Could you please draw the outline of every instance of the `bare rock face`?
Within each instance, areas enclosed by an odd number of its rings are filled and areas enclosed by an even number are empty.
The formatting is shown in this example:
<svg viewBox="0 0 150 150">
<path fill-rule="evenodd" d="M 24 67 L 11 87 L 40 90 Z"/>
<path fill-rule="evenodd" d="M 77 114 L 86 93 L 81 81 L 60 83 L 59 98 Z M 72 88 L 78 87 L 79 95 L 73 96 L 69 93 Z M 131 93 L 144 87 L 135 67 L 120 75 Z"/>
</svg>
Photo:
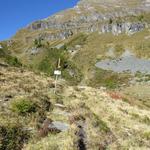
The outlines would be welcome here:
<svg viewBox="0 0 150 150">
<path fill-rule="evenodd" d="M 95 32 L 104 33 L 111 32 L 115 35 L 117 35 L 121 33 L 134 33 L 142 30 L 150 25 L 146 22 L 142 22 L 141 20 L 137 21 L 132 21 L 129 19 L 125 19 L 128 17 L 133 16 L 135 17 L 140 15 L 144 13 L 150 13 L 150 0 L 131 0 L 133 1 L 128 0 L 124 1 L 125 0 L 80 0 L 77 5 L 73 8 L 59 13 L 43 20 L 40 20 L 30 24 L 27 28 L 27 29 L 32 31 L 39 30 L 43 30 L 48 29 L 52 31 L 56 31 L 54 33 L 48 34 L 43 35 L 44 38 L 50 40 L 65 39 L 79 32 L 84 32 L 88 33 L 91 32 Z M 121 18 L 123 18 L 118 22 L 120 23 L 115 23 L 117 22 L 115 21 Z M 110 22 L 111 19 L 111 24 Z"/>
<path fill-rule="evenodd" d="M 121 33 L 132 34 L 139 31 L 143 30 L 145 28 L 145 24 L 143 23 L 138 23 L 140 22 L 134 23 L 128 23 L 130 22 L 126 23 L 126 22 L 124 23 L 110 24 L 103 25 L 101 30 L 103 34 L 104 33 L 111 32 L 115 35 L 117 35 Z"/>
</svg>

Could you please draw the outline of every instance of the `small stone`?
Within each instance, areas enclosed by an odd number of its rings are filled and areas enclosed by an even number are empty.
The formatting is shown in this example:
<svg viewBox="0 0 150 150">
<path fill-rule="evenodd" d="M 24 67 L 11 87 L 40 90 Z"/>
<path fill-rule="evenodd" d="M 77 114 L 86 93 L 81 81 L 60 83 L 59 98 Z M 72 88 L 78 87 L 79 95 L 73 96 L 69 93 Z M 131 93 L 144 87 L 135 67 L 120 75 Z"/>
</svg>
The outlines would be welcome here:
<svg viewBox="0 0 150 150">
<path fill-rule="evenodd" d="M 68 124 L 58 121 L 55 121 L 53 122 L 48 126 L 50 130 L 53 129 L 59 130 L 60 131 L 64 131 L 68 130 L 69 126 Z"/>
</svg>

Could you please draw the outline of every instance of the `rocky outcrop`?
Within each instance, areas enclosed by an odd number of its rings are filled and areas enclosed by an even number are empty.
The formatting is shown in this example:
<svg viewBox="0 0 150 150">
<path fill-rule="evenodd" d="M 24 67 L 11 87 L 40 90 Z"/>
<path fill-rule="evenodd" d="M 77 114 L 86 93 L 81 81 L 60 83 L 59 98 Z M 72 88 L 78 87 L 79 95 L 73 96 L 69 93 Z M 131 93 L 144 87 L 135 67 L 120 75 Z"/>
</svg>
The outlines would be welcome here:
<svg viewBox="0 0 150 150">
<path fill-rule="evenodd" d="M 40 34 L 40 37 L 44 39 L 50 40 L 51 41 L 59 39 L 63 39 L 62 40 L 67 38 L 73 35 L 73 32 L 70 30 L 64 30 L 60 31 L 57 31 L 59 32 L 48 34 L 50 33 L 44 33 Z"/>
<path fill-rule="evenodd" d="M 127 22 L 129 23 L 123 23 L 109 24 L 103 25 L 101 30 L 103 34 L 104 33 L 111 32 L 115 35 L 117 35 L 121 33 L 133 34 L 134 33 L 142 30 L 147 26 L 143 23 L 131 23 Z"/>
<path fill-rule="evenodd" d="M 76 34 L 80 32 L 90 33 L 95 32 L 99 32 L 101 34 L 107 33 L 111 33 L 115 35 L 118 35 L 122 33 L 125 33 L 129 35 L 137 32 L 141 31 L 148 26 L 146 23 L 136 22 L 130 23 L 132 22 L 125 22 L 121 23 L 116 23 L 108 24 L 110 23 L 102 24 L 87 24 L 86 26 L 80 27 L 75 26 L 69 29 L 69 26 L 68 28 L 66 27 L 63 31 L 61 28 L 61 30 L 54 33 L 43 33 L 39 35 L 42 39 L 50 40 L 51 41 L 60 39 L 63 40 L 68 38 L 75 34 Z M 40 30 L 42 30 L 41 28 Z"/>
<path fill-rule="evenodd" d="M 117 35 L 121 33 L 124 33 L 131 34 L 142 30 L 149 25 L 145 22 L 137 21 L 130 21 L 126 19 L 130 16 L 135 16 L 133 17 L 140 16 L 138 15 L 145 13 L 143 12 L 149 13 L 150 7 L 150 1 L 148 0 L 137 1 L 137 2 L 118 0 L 95 0 L 91 1 L 87 0 L 80 0 L 80 2 L 73 8 L 62 12 L 42 20 L 37 21 L 29 25 L 27 28 L 28 29 L 32 31 L 39 30 L 43 30 L 47 29 L 52 31 L 52 33 L 44 33 L 43 32 L 42 37 L 48 40 L 65 39 L 79 32 L 84 32 L 88 33 L 91 32 L 95 32 L 104 33 L 111 32 L 115 35 Z M 118 17 L 118 19 L 123 18 L 118 22 L 120 23 L 115 23 Z M 109 23 L 111 19 L 113 22 Z"/>
</svg>

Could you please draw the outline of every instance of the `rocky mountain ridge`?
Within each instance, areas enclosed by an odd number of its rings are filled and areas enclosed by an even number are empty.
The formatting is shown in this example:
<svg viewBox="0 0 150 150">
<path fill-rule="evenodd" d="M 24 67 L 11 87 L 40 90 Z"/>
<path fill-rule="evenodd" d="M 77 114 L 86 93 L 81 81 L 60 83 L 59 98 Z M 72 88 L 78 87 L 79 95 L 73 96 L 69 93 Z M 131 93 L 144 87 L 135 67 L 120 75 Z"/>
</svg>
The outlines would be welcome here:
<svg viewBox="0 0 150 150">
<path fill-rule="evenodd" d="M 98 0 L 91 1 L 85 0 L 81 0 L 74 8 L 64 11 L 52 16 L 42 20 L 37 21 L 28 25 L 27 29 L 31 31 L 38 31 L 47 30 L 56 31 L 50 34 L 42 34 L 42 37 L 48 40 L 66 39 L 74 34 L 81 32 L 91 33 L 92 32 L 106 33 L 110 32 L 114 34 L 115 35 L 117 35 L 121 33 L 133 34 L 134 33 L 142 30 L 149 27 L 149 21 L 145 20 L 143 15 L 148 15 L 149 14 L 150 2 L 149 0 L 133 1 L 132 2 L 128 1 L 116 0 L 112 1 L 106 0 L 108 1 Z"/>
</svg>

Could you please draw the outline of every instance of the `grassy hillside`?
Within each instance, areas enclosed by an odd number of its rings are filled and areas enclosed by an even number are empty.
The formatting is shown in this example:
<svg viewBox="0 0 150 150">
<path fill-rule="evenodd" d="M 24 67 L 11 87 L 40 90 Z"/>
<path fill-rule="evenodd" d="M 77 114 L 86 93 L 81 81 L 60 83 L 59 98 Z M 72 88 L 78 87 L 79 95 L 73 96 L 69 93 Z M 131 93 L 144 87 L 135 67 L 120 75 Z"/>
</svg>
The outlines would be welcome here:
<svg viewBox="0 0 150 150">
<path fill-rule="evenodd" d="M 64 132 L 54 135 L 50 134 L 45 138 L 37 142 L 33 141 L 26 145 L 24 149 L 36 149 L 34 150 L 43 149 L 52 149 L 52 150 L 56 149 L 63 150 L 63 149 L 70 150 L 76 150 L 80 148 L 79 142 L 80 134 L 78 136 L 79 124 L 84 131 L 83 139 L 86 149 L 92 150 L 103 149 L 119 150 L 136 148 L 137 149 L 148 149 L 149 145 L 149 134 L 150 130 L 149 125 L 149 110 L 140 109 L 135 106 L 131 106 L 131 105 L 123 101 L 123 97 L 118 98 L 112 97 L 105 91 L 100 89 L 96 89 L 89 87 L 69 87 L 67 86 L 64 90 L 62 99 L 65 106 L 65 110 L 61 110 L 57 108 L 53 110 L 59 114 L 59 120 L 65 120 L 70 124 L 70 128 L 68 131 Z M 67 112 L 69 115 L 64 115 L 59 112 Z"/>
<path fill-rule="evenodd" d="M 104 70 L 96 67 L 95 64 L 100 61 L 106 59 L 115 60 L 119 61 L 123 53 L 128 51 L 134 54 L 137 58 L 150 59 L 150 33 L 149 26 L 150 16 L 148 12 L 142 12 L 135 14 L 131 10 L 146 1 L 137 0 L 128 1 L 106 0 L 92 0 L 82 0 L 76 7 L 57 14 L 42 21 L 48 22 L 52 19 L 55 29 L 41 29 L 37 30 L 26 28 L 19 30 L 10 40 L 6 41 L 0 42 L 0 150 L 146 150 L 150 149 L 150 75 L 145 73 L 137 72 L 134 74 L 128 71 L 120 73 Z M 147 27 L 143 30 L 129 35 L 123 33 L 115 36 L 111 33 L 87 32 L 80 32 L 80 28 L 87 27 L 89 31 L 95 25 L 119 23 L 126 22 L 147 23 Z M 98 13 L 103 14 L 107 13 L 106 18 L 94 21 L 89 23 Z M 57 85 L 55 88 L 54 71 L 58 69 L 62 72 L 57 81 Z M 117 13 L 124 11 L 128 11 L 132 14 L 113 18 L 111 13 L 116 12 L 115 16 L 121 16 Z M 78 27 L 79 32 L 71 28 L 75 26 L 76 20 L 78 23 Z M 72 35 L 65 39 L 67 33 L 70 27 Z M 66 29 L 62 31 L 62 27 L 58 25 L 62 25 Z M 37 22 L 33 23 L 36 29 Z M 60 59 L 60 67 L 57 66 Z M 57 24 L 61 29 L 57 29 Z M 61 39 L 57 38 L 61 35 Z"/>
<path fill-rule="evenodd" d="M 94 34 L 88 35 L 80 34 L 65 42 L 65 46 L 59 49 L 54 48 L 44 45 L 39 53 L 31 56 L 30 60 L 26 59 L 29 62 L 25 65 L 30 66 L 30 70 L 38 70 L 37 74 L 22 67 L 0 66 L 0 81 L 2 86 L 0 88 L 0 115 L 0 119 L 2 123 L 0 126 L 0 148 L 2 149 L 27 150 L 54 149 L 63 150 L 76 150 L 84 147 L 85 148 L 90 150 L 105 149 L 119 150 L 128 149 L 149 149 L 150 132 L 149 91 L 149 84 L 145 82 L 135 85 L 128 85 L 128 81 L 132 77 L 128 74 L 119 74 L 94 68 L 95 61 L 108 57 L 106 50 L 110 47 L 119 48 L 115 53 L 117 57 L 123 53 L 125 47 L 124 42 L 126 43 L 131 38 L 124 35 L 121 35 L 112 39 L 112 35 L 108 34 L 102 36 L 95 33 Z M 62 76 L 67 82 L 63 80 L 59 80 L 57 90 L 57 94 L 54 94 L 54 80 L 46 75 L 52 74 L 57 64 L 58 58 L 61 58 L 61 62 Z M 48 130 L 43 121 L 48 119 L 51 121 L 56 121 L 67 124 L 68 128 L 66 131 Z M 147 37 L 147 33 L 144 31 L 142 36 L 137 34 L 132 36 L 135 38 Z M 3 59 L 10 54 L 3 50 L 1 53 Z M 82 80 L 81 84 L 88 84 L 93 87 L 85 86 L 75 86 L 78 83 Z M 126 86 L 120 90 L 120 85 L 124 84 L 126 82 Z M 135 75 L 141 79 L 142 74 Z M 134 40 L 130 42 L 134 45 Z M 71 83 L 73 86 L 71 86 L 67 83 Z M 25 58 L 21 60 L 25 62 Z M 72 76 L 72 71 L 74 75 Z"/>
<path fill-rule="evenodd" d="M 42 74 L 36 74 L 30 71 L 12 67 L 1 67 L 1 73 L 0 71 L 1 81 L 0 94 L 1 98 L 0 117 L 1 122 L 0 129 L 0 139 L 1 143 L 0 148 L 19 150 L 21 149 L 28 150 L 33 149 L 31 150 L 49 149 L 53 150 L 58 149 L 75 150 L 84 145 L 88 149 L 96 150 L 100 148 L 119 150 L 136 148 L 137 149 L 149 149 L 150 131 L 149 125 L 150 123 L 150 113 L 148 107 L 144 107 L 142 101 L 134 102 L 137 97 L 133 97 L 133 94 L 129 95 L 119 92 L 114 92 L 100 88 L 98 89 L 85 86 L 69 86 L 63 81 L 59 80 L 57 96 L 54 93 L 53 80 Z M 68 124 L 69 128 L 67 131 L 59 132 L 49 131 L 47 136 L 41 137 L 41 128 L 43 123 L 46 118 L 48 118 L 54 121 L 59 121 Z M 79 134 L 84 134 L 82 139 Z M 134 88 L 129 88 L 130 92 Z M 83 141 L 82 145 L 80 141 Z M 82 128 L 83 132 L 80 131 Z"/>
<path fill-rule="evenodd" d="M 137 57 L 144 58 L 150 58 L 150 51 L 149 53 L 150 45 L 149 31 L 150 30 L 146 29 L 142 31 L 129 36 L 124 34 L 122 34 L 115 36 L 110 33 L 105 34 L 93 33 L 88 34 L 82 33 L 77 34 L 70 38 L 65 40 L 59 40 L 51 42 L 46 40 L 32 37 L 29 43 L 24 43 L 25 48 L 17 46 L 17 40 L 19 40 L 18 36 L 19 37 L 23 38 L 22 35 L 26 36 L 27 32 L 23 30 L 17 33 L 18 34 L 14 37 L 14 41 L 12 45 L 6 48 L 10 51 L 14 50 L 13 52 L 21 61 L 24 65 L 36 71 L 41 71 L 46 73 L 49 75 L 53 76 L 53 73 L 57 66 L 58 59 L 61 58 L 61 64 L 62 78 L 67 80 L 73 85 L 81 82 L 91 85 L 89 81 L 92 81 L 93 86 L 106 85 L 107 84 L 102 83 L 100 78 L 103 78 L 104 72 L 108 74 L 106 80 L 112 80 L 110 84 L 114 84 L 113 87 L 117 87 L 121 84 L 128 83 L 126 81 L 130 79 L 130 75 L 126 75 L 119 79 L 119 80 L 117 76 L 122 76 L 121 74 L 113 74 L 113 75 L 106 71 L 101 72 L 101 75 L 97 75 L 99 71 L 96 70 L 95 65 L 97 61 L 107 58 L 116 58 L 122 55 L 125 50 L 129 50 L 134 53 Z M 109 53 L 110 49 L 114 49 L 114 56 L 110 56 Z M 14 47 L 18 47 L 20 50 L 23 48 L 22 52 L 17 52 L 18 50 Z M 33 49 L 38 52 L 32 54 Z M 116 81 L 118 80 L 120 84 L 116 83 Z M 35 32 L 36 36 L 39 32 Z M 25 40 L 21 40 L 22 43 Z M 99 80 L 97 77 L 99 76 Z"/>
<path fill-rule="evenodd" d="M 91 78 L 93 78 L 93 76 L 96 72 L 95 67 L 96 62 L 103 59 L 108 58 L 116 58 L 122 55 L 125 50 L 129 50 L 134 53 L 137 57 L 142 58 L 150 58 L 150 51 L 149 53 L 150 47 L 149 46 L 150 41 L 149 34 L 149 30 L 144 30 L 144 31 L 128 36 L 123 34 L 116 36 L 112 36 L 114 35 L 107 33 L 109 34 L 100 35 L 97 33 L 90 34 L 87 38 L 80 50 L 77 51 L 72 59 L 78 67 L 78 68 L 82 68 L 83 73 L 85 78 L 84 77 L 85 80 Z M 114 56 L 111 56 L 108 54 L 110 49 L 114 49 Z M 108 75 L 110 75 L 109 73 L 108 71 Z M 96 79 L 95 82 L 97 82 Z"/>
<path fill-rule="evenodd" d="M 44 75 L 40 74 L 38 75 L 30 71 L 14 67 L 6 66 L 0 66 L 0 120 L 1 124 L 0 127 L 0 149 L 11 149 L 18 150 L 22 149 L 23 146 L 33 134 L 31 134 L 30 129 L 31 128 L 37 128 L 40 124 L 40 120 L 44 119 L 45 117 L 45 113 L 52 110 L 52 105 L 48 94 L 47 89 L 51 89 L 51 86 L 53 86 L 53 82 L 52 79 L 44 77 Z"/>
<path fill-rule="evenodd" d="M 0 53 L 0 63 L 3 63 L 4 62 L 12 66 L 14 66 L 18 67 L 22 65 L 21 63 L 16 56 L 12 55 L 12 52 L 9 50 L 8 49 L 6 43 L 0 43 L 1 44 Z"/>
</svg>

